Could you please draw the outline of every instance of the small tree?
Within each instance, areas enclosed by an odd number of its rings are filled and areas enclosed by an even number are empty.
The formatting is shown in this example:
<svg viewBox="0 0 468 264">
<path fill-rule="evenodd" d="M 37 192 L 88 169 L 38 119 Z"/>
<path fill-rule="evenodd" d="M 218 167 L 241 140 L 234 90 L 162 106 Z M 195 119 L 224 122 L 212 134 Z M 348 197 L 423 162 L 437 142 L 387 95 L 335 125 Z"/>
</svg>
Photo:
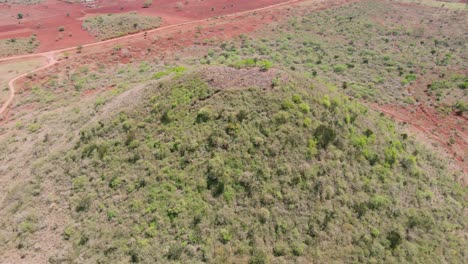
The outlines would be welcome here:
<svg viewBox="0 0 468 264">
<path fill-rule="evenodd" d="M 267 60 L 262 60 L 264 61 L 257 62 L 257 66 L 262 70 L 260 71 L 268 71 L 273 65 L 273 63 L 272 62 Z"/>
<path fill-rule="evenodd" d="M 22 19 L 23 18 L 23 14 L 22 13 L 18 13 L 17 15 L 17 19 Z"/>
<path fill-rule="evenodd" d="M 143 4 L 143 8 L 148 8 L 152 5 L 153 1 L 154 0 L 145 0 Z"/>
</svg>

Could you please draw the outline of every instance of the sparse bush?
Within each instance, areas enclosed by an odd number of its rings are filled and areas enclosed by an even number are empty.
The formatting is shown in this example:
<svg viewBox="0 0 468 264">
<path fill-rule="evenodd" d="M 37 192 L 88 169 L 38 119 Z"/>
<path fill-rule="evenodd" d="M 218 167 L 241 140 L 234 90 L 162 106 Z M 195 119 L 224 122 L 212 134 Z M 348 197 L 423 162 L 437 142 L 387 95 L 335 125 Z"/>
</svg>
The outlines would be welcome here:
<svg viewBox="0 0 468 264">
<path fill-rule="evenodd" d="M 286 244 L 282 243 L 279 243 L 275 245 L 273 249 L 273 254 L 278 257 L 280 256 L 284 256 L 286 255 L 288 250 Z"/>
<path fill-rule="evenodd" d="M 347 69 L 346 65 L 340 64 L 336 65 L 335 65 L 333 69 L 335 73 L 342 73 Z"/>
<path fill-rule="evenodd" d="M 402 243 L 402 238 L 400 234 L 396 231 L 390 231 L 387 236 L 388 242 L 389 240 L 389 245 L 390 249 L 394 250 L 395 249 Z"/>
<path fill-rule="evenodd" d="M 257 66 L 263 71 L 268 71 L 273 65 L 273 63 L 272 62 L 267 60 L 262 60 L 264 61 L 257 62 Z"/>
<path fill-rule="evenodd" d="M 85 19 L 83 23 L 83 28 L 101 40 L 109 39 L 141 31 L 159 27 L 161 23 L 161 19 L 159 17 L 145 16 L 139 15 L 136 13 L 125 13 L 123 14 L 114 14 L 100 15 L 93 17 Z"/>
<path fill-rule="evenodd" d="M 257 249 L 253 251 L 252 256 L 250 262 L 250 264 L 264 264 L 268 263 L 268 259 L 267 254 L 260 250 L 258 250 Z"/>
<path fill-rule="evenodd" d="M 23 54 L 26 53 L 32 53 L 39 45 L 40 44 L 34 34 L 33 36 L 32 36 L 28 38 L 24 37 L 25 38 L 15 38 L 0 40 L 0 57 L 3 57 Z"/>
<path fill-rule="evenodd" d="M 184 246 L 176 244 L 172 245 L 171 245 L 167 254 L 166 255 L 167 259 L 172 260 L 179 260 L 181 257 L 184 250 Z"/>
</svg>

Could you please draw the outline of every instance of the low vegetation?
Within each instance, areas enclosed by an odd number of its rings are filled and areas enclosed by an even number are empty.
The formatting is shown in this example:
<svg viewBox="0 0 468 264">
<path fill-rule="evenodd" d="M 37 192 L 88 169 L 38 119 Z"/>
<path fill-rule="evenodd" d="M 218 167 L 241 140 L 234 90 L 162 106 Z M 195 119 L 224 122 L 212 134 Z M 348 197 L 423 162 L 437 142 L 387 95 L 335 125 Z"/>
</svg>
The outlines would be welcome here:
<svg viewBox="0 0 468 264">
<path fill-rule="evenodd" d="M 371 2 L 367 1 L 339 8 L 318 12 L 303 12 L 300 17 L 292 17 L 288 22 L 270 26 L 269 30 L 264 30 L 263 37 L 255 38 L 243 37 L 240 43 L 236 41 L 212 49 L 200 62 L 204 64 L 219 64 L 232 65 L 240 62 L 254 64 L 252 60 L 268 60 L 279 66 L 334 83 L 350 96 L 364 101 L 401 104 L 409 96 L 408 87 L 426 81 L 439 82 L 451 76 L 454 69 L 463 72 L 468 67 L 464 44 L 466 40 L 461 29 L 452 25 L 468 25 L 467 11 L 426 8 L 416 8 L 408 9 L 403 6 L 391 4 L 387 2 Z M 456 87 L 463 85 L 466 75 L 458 74 L 458 80 L 454 81 L 446 91 L 452 91 L 452 99 L 448 98 L 447 103 L 452 104 L 455 97 L 468 100 L 466 91 Z"/>
<path fill-rule="evenodd" d="M 437 259 L 460 264 L 463 259 L 463 230 L 466 223 L 463 214 L 465 192 L 446 172 L 444 165 L 427 151 L 415 146 L 413 142 L 397 132 L 392 124 L 358 103 L 350 100 L 322 84 L 290 74 L 276 73 L 277 86 L 243 88 L 210 86 L 207 81 L 215 82 L 220 75 L 215 68 L 202 71 L 178 74 L 169 81 L 163 81 L 149 85 L 143 99 L 130 110 L 115 115 L 81 131 L 73 149 L 50 160 L 60 169 L 51 173 L 69 177 L 71 213 L 74 219 L 63 234 L 76 248 L 68 257 L 73 260 L 77 255 L 88 256 L 92 262 L 111 262 L 124 259 L 134 262 L 153 262 L 184 261 L 213 263 L 239 261 L 254 263 L 268 263 L 274 260 L 289 262 L 299 258 L 308 261 L 328 262 L 339 259 L 345 262 L 361 262 L 365 260 L 392 262 L 426 261 Z"/>
<path fill-rule="evenodd" d="M 161 19 L 159 17 L 145 16 L 132 12 L 133 13 L 99 15 L 85 19 L 83 23 L 83 28 L 91 34 L 100 40 L 109 39 L 141 31 L 159 27 L 161 23 Z"/>
<path fill-rule="evenodd" d="M 5 57 L 23 54 L 26 53 L 32 53 L 38 47 L 40 42 L 39 42 L 35 36 L 32 36 L 28 38 L 13 38 L 2 40 L 0 40 L 0 57 Z"/>
</svg>

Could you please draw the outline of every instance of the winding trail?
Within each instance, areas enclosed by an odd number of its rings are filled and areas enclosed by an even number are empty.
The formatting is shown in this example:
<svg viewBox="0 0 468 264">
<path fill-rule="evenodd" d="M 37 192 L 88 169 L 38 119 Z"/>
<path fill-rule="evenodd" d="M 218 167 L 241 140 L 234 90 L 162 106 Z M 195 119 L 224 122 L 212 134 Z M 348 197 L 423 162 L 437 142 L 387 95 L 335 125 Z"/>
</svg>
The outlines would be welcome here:
<svg viewBox="0 0 468 264">
<path fill-rule="evenodd" d="M 82 48 L 97 47 L 106 44 L 113 43 L 117 44 L 121 41 L 141 36 L 145 34 L 165 31 L 170 29 L 179 28 L 186 26 L 191 26 L 200 23 L 217 20 L 225 18 L 230 18 L 245 15 L 252 14 L 256 12 L 263 11 L 289 5 L 303 1 L 305 0 L 290 0 L 285 2 L 245 11 L 224 15 L 221 17 L 213 17 L 176 24 L 140 32 L 116 38 L 98 42 L 84 45 L 82 45 Z M 12 79 L 8 83 L 10 94 L 7 100 L 5 101 L 0 109 L 0 120 L 4 113 L 9 107 L 14 100 L 16 91 L 14 84 L 16 81 L 30 74 L 43 70 L 52 66 L 59 62 L 56 55 L 63 53 L 77 50 L 77 47 L 66 48 L 57 50 L 40 53 L 21 55 L 4 58 L 0 58 L 0 62 L 11 61 L 28 58 L 43 57 L 47 58 L 47 64 L 39 68 L 22 74 Z"/>
<path fill-rule="evenodd" d="M 20 79 L 28 75 L 38 71 L 42 70 L 51 66 L 57 63 L 58 62 L 50 51 L 46 53 L 42 54 L 34 54 L 37 56 L 26 57 L 29 58 L 42 57 L 46 57 L 47 59 L 47 64 L 43 66 L 15 77 L 8 82 L 9 89 L 10 93 L 8 98 L 4 103 L 0 109 L 0 120 L 2 115 L 6 110 L 12 102 L 15 96 L 16 91 L 14 85 L 15 82 Z M 1 63 L 3 61 L 1 60 L 0 60 Z M 13 59 L 17 59 L 19 58 L 15 58 Z"/>
</svg>

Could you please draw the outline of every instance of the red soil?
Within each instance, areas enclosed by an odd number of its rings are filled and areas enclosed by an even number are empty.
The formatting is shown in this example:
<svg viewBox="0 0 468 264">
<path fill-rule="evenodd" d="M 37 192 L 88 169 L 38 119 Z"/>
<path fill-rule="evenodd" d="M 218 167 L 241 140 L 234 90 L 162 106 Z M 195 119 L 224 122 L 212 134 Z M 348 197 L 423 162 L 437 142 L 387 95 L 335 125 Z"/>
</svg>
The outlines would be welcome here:
<svg viewBox="0 0 468 264">
<path fill-rule="evenodd" d="M 468 178 L 465 176 L 468 175 L 468 118 L 454 113 L 447 115 L 438 113 L 436 109 L 430 107 L 426 107 L 421 104 L 419 105 L 404 107 L 393 105 L 372 105 L 372 108 L 382 112 L 395 120 L 409 125 L 409 129 L 419 135 L 423 135 L 426 142 L 430 142 L 435 147 L 447 153 L 449 158 L 452 158 L 465 175 L 462 180 L 464 184 L 468 184 Z"/>
<path fill-rule="evenodd" d="M 240 12 L 284 2 L 287 0 L 258 0 L 254 1 L 238 0 L 190 0 L 186 1 L 174 0 L 154 0 L 152 6 L 143 9 L 143 1 L 128 1 L 122 0 L 102 1 L 97 8 L 88 8 L 79 3 L 71 4 L 56 0 L 48 0 L 42 4 L 25 6 L 4 4 L 0 5 L 0 39 L 29 36 L 35 33 L 41 44 L 36 52 L 43 52 L 97 42 L 95 38 L 81 28 L 83 17 L 94 14 L 111 13 L 121 13 L 133 11 L 141 14 L 161 17 L 165 26 L 196 20 Z M 24 14 L 24 18 L 20 20 L 16 19 L 18 13 Z M 58 28 L 64 26 L 65 32 L 59 32 Z"/>
</svg>

